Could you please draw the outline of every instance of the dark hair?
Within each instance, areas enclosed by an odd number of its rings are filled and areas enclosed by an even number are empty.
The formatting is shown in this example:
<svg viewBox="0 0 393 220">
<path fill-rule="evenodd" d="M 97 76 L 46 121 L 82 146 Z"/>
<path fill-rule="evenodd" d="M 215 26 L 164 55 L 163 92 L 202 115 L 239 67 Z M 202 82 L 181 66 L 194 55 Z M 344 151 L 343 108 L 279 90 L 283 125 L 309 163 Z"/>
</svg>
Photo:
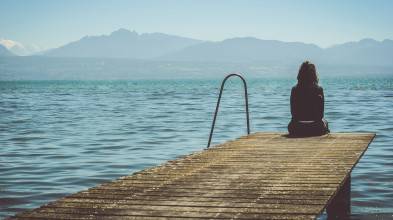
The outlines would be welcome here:
<svg viewBox="0 0 393 220">
<path fill-rule="evenodd" d="M 306 62 L 303 62 L 299 69 L 298 76 L 297 75 L 298 84 L 318 84 L 318 80 L 319 81 L 315 65 L 312 63 L 308 61 L 304 61 Z"/>
</svg>

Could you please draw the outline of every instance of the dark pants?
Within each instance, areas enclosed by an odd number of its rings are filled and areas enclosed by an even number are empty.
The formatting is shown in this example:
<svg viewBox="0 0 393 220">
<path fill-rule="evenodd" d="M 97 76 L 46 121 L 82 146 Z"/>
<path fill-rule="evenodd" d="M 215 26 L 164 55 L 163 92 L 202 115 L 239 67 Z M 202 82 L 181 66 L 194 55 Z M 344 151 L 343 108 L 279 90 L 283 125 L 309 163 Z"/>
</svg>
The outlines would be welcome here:
<svg viewBox="0 0 393 220">
<path fill-rule="evenodd" d="M 308 136 L 312 136 L 323 135 L 330 132 L 329 128 L 328 127 L 328 122 L 324 119 L 320 120 L 322 121 L 316 121 L 308 123 L 297 121 L 291 120 L 291 121 L 288 126 L 288 130 L 290 134 L 295 135 Z"/>
</svg>

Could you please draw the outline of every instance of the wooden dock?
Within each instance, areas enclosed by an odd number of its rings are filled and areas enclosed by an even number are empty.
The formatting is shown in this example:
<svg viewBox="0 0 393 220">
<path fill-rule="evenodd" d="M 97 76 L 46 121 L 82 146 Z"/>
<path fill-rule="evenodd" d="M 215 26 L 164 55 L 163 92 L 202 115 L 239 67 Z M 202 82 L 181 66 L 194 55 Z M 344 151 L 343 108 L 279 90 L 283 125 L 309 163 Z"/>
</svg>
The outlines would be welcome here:
<svg viewBox="0 0 393 220">
<path fill-rule="evenodd" d="M 175 219 L 316 219 L 327 207 L 329 215 L 335 215 L 336 210 L 344 207 L 344 212 L 349 212 L 350 173 L 366 150 L 374 137 L 375 133 L 336 133 L 315 137 L 291 137 L 283 133 L 255 133 L 158 165 L 66 197 L 33 210 L 24 212 L 10 218 L 11 219 Z"/>
</svg>

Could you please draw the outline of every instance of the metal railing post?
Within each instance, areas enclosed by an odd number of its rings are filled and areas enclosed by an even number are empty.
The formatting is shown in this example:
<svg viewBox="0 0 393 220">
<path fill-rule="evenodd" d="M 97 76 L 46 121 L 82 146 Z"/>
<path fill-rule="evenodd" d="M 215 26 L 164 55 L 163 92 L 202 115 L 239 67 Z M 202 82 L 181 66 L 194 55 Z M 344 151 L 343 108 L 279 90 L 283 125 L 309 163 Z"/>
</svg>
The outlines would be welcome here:
<svg viewBox="0 0 393 220">
<path fill-rule="evenodd" d="M 222 93 L 226 80 L 232 76 L 237 76 L 241 78 L 244 84 L 245 94 L 246 109 L 247 125 L 247 131 L 249 135 L 250 133 L 249 119 L 248 102 L 247 87 L 245 79 L 239 74 L 236 73 L 228 75 L 224 80 L 223 80 L 217 103 L 216 109 L 212 125 L 209 139 L 207 147 L 208 149 L 210 146 L 211 140 L 213 133 L 216 119 L 219 107 L 220 101 L 222 94 Z"/>
</svg>

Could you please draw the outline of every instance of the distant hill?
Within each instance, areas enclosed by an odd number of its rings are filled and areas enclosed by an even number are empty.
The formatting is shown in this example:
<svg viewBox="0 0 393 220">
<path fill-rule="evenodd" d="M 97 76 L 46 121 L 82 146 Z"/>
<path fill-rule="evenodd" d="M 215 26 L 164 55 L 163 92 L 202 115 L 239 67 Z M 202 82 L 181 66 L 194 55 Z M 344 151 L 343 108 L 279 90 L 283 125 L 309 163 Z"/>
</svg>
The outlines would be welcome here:
<svg viewBox="0 0 393 220">
<path fill-rule="evenodd" d="M 286 61 L 290 62 L 295 61 L 301 61 L 312 58 L 318 58 L 323 54 L 323 49 L 315 45 L 295 42 L 283 42 L 275 40 L 262 40 L 250 37 L 243 38 L 237 38 L 229 39 L 219 42 L 206 42 L 201 44 L 193 45 L 176 52 L 160 57 L 160 59 L 166 60 L 189 61 L 209 61 L 232 62 L 242 62 L 265 61 Z"/>
<path fill-rule="evenodd" d="M 70 43 L 57 49 L 54 49 L 44 54 L 44 56 L 71 57 L 96 57 L 119 58 L 148 59 L 158 57 L 184 48 L 196 44 L 201 43 L 202 41 L 181 37 L 159 33 L 145 34 L 139 35 L 136 31 L 132 32 L 125 29 L 120 29 L 108 35 L 98 36 L 87 36 L 78 41 Z"/>
<path fill-rule="evenodd" d="M 376 41 L 372 39 L 364 39 L 357 42 L 351 42 L 339 45 L 333 46 L 324 50 L 324 54 L 323 58 L 325 62 L 328 62 L 332 64 L 343 64 L 380 65 L 393 65 L 393 40 L 389 40 L 387 39 L 381 42 Z"/>
<path fill-rule="evenodd" d="M 11 53 L 5 46 L 1 45 L 0 46 L 0 55 L 1 57 L 8 56 L 15 56 L 15 54 Z"/>
<path fill-rule="evenodd" d="M 226 40 L 219 42 L 206 42 L 201 44 L 193 45 L 176 52 L 160 57 L 163 60 L 190 61 L 213 61 L 236 62 L 253 62 L 257 61 L 278 62 L 285 64 L 298 63 L 305 60 L 310 60 L 314 62 L 329 64 L 349 64 L 354 65 L 359 64 L 363 65 L 367 64 L 374 65 L 393 65 L 393 40 L 385 40 L 380 42 L 370 39 L 365 39 L 358 42 L 351 42 L 324 49 L 312 44 L 308 44 L 297 42 L 284 42 L 272 40 L 264 40 L 247 37 L 245 38 L 235 38 Z"/>
</svg>

